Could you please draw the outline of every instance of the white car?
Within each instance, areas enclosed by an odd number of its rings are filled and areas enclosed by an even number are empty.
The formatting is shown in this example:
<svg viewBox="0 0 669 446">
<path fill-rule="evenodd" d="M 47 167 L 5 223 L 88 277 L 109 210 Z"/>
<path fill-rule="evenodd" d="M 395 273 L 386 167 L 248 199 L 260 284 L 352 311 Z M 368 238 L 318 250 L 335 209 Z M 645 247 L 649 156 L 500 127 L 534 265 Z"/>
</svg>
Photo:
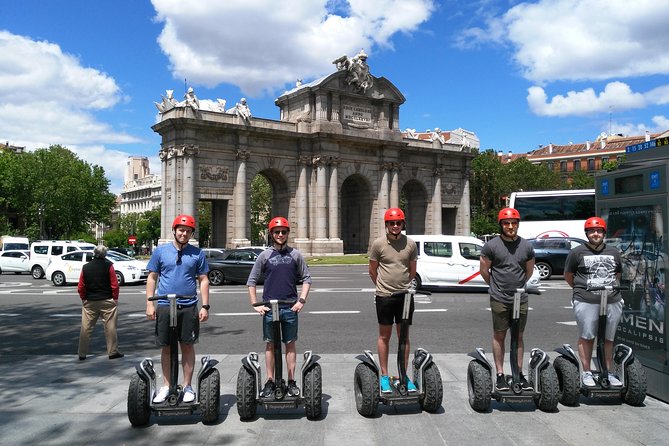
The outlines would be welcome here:
<svg viewBox="0 0 669 446">
<path fill-rule="evenodd" d="M 407 235 L 417 243 L 418 255 L 416 277 L 412 285 L 417 288 L 426 287 L 450 287 L 477 288 L 486 289 L 488 286 L 480 275 L 480 255 L 484 242 L 477 238 L 468 236 L 438 235 Z M 540 279 L 539 271 L 535 268 L 530 283 L 533 287 L 538 287 Z"/>
<path fill-rule="evenodd" d="M 6 250 L 4 251 L 0 251 L 0 274 L 4 272 L 12 272 L 16 274 L 25 273 L 30 273 L 30 252 L 26 250 Z"/>
<path fill-rule="evenodd" d="M 68 283 L 78 283 L 81 271 L 84 264 L 93 259 L 93 251 L 77 251 L 64 254 L 53 259 L 47 267 L 45 273 L 47 278 L 52 280 L 55 286 L 62 286 Z M 148 276 L 148 272 L 146 268 L 146 263 L 132 258 L 116 252 L 108 251 L 106 258 L 113 263 L 119 285 L 145 281 Z"/>
</svg>

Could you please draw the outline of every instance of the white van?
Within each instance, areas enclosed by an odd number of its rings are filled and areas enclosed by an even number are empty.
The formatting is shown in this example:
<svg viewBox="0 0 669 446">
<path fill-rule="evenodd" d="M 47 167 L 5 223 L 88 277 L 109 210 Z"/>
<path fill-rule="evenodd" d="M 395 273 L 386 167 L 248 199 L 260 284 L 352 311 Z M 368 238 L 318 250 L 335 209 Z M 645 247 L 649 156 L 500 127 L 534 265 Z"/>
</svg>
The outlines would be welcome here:
<svg viewBox="0 0 669 446">
<path fill-rule="evenodd" d="M 29 250 L 29 239 L 26 237 L 20 237 L 4 235 L 0 237 L 0 251 L 17 250 Z"/>
<path fill-rule="evenodd" d="M 35 241 L 30 246 L 30 271 L 34 279 L 39 279 L 45 277 L 45 271 L 52 258 L 70 252 L 80 250 L 92 250 L 97 246 L 88 242 L 54 240 L 52 241 Z"/>
<path fill-rule="evenodd" d="M 478 238 L 467 236 L 441 235 L 408 235 L 408 237 L 415 241 L 418 249 L 417 271 L 415 281 L 416 287 L 474 287 L 487 288 L 487 285 L 479 273 L 480 265 L 480 253 L 484 243 Z"/>
<path fill-rule="evenodd" d="M 427 287 L 455 287 L 487 289 L 488 286 L 480 275 L 480 256 L 484 242 L 477 238 L 468 236 L 440 235 L 407 235 L 417 243 L 418 255 L 416 277 L 413 284 L 416 288 Z M 540 283 L 540 274 L 535 265 L 533 277 L 529 280 L 530 286 L 538 287 Z"/>
</svg>

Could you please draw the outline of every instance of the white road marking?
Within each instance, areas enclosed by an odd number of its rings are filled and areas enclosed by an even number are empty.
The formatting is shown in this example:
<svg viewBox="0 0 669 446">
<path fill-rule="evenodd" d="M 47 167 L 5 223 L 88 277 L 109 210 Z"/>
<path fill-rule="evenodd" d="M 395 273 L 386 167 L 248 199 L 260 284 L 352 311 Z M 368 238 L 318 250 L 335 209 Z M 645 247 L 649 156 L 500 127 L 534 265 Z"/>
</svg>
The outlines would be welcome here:
<svg viewBox="0 0 669 446">
<path fill-rule="evenodd" d="M 448 309 L 438 308 L 436 309 L 415 309 L 415 312 L 446 312 L 447 310 Z"/>
<path fill-rule="evenodd" d="M 575 321 L 565 321 L 563 322 L 556 322 L 559 324 L 567 325 L 572 326 L 576 326 L 577 324 L 577 322 Z"/>
</svg>

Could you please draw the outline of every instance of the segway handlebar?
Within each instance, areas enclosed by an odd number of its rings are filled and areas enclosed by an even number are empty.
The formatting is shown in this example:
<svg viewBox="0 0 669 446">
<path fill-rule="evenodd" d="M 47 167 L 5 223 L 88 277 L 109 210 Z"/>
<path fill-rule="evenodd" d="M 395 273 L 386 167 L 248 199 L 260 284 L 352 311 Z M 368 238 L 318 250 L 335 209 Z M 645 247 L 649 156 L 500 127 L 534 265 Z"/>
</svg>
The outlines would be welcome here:
<svg viewBox="0 0 669 446">
<path fill-rule="evenodd" d="M 392 293 L 390 297 L 399 297 L 403 296 L 408 293 L 413 295 L 416 294 L 427 295 L 431 295 L 432 293 L 428 291 L 423 290 L 407 289 L 408 290 L 403 290 L 397 291 Z"/>
<path fill-rule="evenodd" d="M 589 286 L 585 289 L 588 291 L 593 292 L 606 290 L 607 291 L 625 291 L 629 290 L 629 286 L 613 285 L 599 285 L 597 286 Z"/>
<path fill-rule="evenodd" d="M 168 299 L 172 298 L 176 299 L 185 298 L 187 299 L 192 298 L 197 296 L 189 295 L 171 294 L 167 294 L 165 295 L 155 295 L 151 297 L 148 298 L 149 301 L 154 301 L 164 299 Z"/>
<path fill-rule="evenodd" d="M 542 295 L 541 289 L 532 287 L 530 288 L 522 288 L 506 290 L 501 290 L 502 292 L 510 294 L 514 294 L 517 292 L 522 294 L 524 292 L 528 294 Z"/>
<path fill-rule="evenodd" d="M 252 306 L 256 307 L 259 306 L 265 306 L 270 307 L 273 302 L 275 302 L 279 304 L 283 304 L 294 305 L 297 301 L 296 299 L 288 300 L 283 300 L 271 299 L 268 301 L 261 301 L 253 303 Z"/>
</svg>

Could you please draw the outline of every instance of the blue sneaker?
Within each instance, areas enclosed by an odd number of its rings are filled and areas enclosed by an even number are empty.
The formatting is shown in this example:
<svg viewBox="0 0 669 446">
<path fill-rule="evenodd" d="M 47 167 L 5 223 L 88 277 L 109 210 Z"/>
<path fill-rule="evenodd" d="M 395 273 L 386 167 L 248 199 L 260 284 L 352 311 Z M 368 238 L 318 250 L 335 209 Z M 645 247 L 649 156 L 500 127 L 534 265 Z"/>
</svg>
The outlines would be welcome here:
<svg viewBox="0 0 669 446">
<path fill-rule="evenodd" d="M 411 380 L 407 378 L 407 391 L 410 392 L 416 392 L 417 390 L 416 386 L 415 385 Z"/>
<path fill-rule="evenodd" d="M 392 393 L 392 391 L 389 377 L 386 375 L 382 375 L 380 378 L 380 384 L 381 392 L 384 393 Z"/>
</svg>

